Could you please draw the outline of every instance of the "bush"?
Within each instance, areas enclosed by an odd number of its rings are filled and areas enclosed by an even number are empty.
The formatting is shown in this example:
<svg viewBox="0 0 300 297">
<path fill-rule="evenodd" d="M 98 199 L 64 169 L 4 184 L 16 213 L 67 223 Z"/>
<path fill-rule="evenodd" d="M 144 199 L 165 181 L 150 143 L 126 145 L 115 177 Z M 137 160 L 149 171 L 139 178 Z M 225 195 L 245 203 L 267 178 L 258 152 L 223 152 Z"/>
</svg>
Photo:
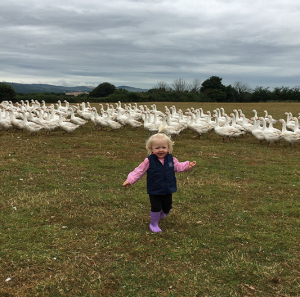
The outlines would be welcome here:
<svg viewBox="0 0 300 297">
<path fill-rule="evenodd" d="M 107 82 L 103 82 L 105 83 L 100 84 L 92 91 L 89 94 L 90 97 L 95 97 L 97 98 L 102 97 L 106 97 L 114 93 L 116 89 L 117 88 L 113 85 Z"/>
<path fill-rule="evenodd" d="M 13 88 L 9 85 L 4 83 L 0 83 L 0 100 L 3 101 L 12 101 L 14 102 L 16 98 L 17 94 Z"/>
</svg>

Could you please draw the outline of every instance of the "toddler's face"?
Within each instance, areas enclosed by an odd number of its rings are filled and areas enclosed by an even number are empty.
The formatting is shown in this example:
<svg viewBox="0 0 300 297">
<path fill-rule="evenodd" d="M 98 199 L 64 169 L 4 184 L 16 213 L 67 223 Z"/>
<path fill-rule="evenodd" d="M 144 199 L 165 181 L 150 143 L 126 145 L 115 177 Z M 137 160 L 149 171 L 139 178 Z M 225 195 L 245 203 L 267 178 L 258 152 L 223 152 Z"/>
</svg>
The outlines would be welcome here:
<svg viewBox="0 0 300 297">
<path fill-rule="evenodd" d="M 168 143 L 165 139 L 157 138 L 153 140 L 152 145 L 152 153 L 156 155 L 159 159 L 163 159 L 168 153 Z"/>
</svg>

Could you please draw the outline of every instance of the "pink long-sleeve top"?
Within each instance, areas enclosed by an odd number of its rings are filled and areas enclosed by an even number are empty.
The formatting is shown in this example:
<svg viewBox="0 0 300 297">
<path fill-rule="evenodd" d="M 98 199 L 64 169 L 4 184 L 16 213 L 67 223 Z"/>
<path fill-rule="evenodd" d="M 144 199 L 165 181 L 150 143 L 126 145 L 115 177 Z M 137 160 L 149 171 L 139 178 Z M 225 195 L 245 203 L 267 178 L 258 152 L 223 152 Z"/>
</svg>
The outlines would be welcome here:
<svg viewBox="0 0 300 297">
<path fill-rule="evenodd" d="M 131 185 L 137 182 L 147 171 L 149 167 L 149 160 L 148 158 L 144 158 L 146 159 L 137 167 L 131 172 L 128 175 L 127 180 Z M 175 172 L 181 172 L 189 170 L 189 161 L 181 162 L 178 161 L 177 158 L 173 157 L 174 169 Z M 164 164 L 164 159 L 159 159 L 162 164 Z"/>
</svg>

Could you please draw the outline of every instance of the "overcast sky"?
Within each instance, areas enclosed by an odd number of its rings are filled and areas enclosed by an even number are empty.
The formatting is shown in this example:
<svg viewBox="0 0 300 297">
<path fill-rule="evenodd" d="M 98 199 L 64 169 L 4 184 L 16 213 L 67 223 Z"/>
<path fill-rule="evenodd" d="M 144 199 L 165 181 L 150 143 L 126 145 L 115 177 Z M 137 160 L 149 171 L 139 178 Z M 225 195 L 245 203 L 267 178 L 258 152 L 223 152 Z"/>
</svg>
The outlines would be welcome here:
<svg viewBox="0 0 300 297">
<path fill-rule="evenodd" d="M 108 82 L 118 86 L 124 85 L 143 88 L 152 88 L 162 81 L 170 85 L 177 79 L 184 79 L 188 84 L 197 78 L 202 82 L 212 76 L 220 76 L 225 86 L 240 81 L 252 88 L 259 86 L 274 88 L 284 86 L 291 87 L 300 86 L 300 0 L 294 0 L 158 0 L 26 0 L 12 0 L 0 2 L 0 82 L 41 83 L 69 86 L 87 85 L 96 86 L 103 82 Z"/>
</svg>

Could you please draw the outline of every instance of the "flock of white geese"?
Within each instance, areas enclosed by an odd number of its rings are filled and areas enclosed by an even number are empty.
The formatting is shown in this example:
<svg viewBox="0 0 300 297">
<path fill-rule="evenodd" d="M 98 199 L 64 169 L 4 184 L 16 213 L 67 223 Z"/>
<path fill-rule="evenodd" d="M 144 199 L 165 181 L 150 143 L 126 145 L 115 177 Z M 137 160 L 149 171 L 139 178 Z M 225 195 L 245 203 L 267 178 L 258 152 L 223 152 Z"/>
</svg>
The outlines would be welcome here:
<svg viewBox="0 0 300 297">
<path fill-rule="evenodd" d="M 93 122 L 93 125 L 101 129 L 107 127 L 111 130 L 115 130 L 125 126 L 130 126 L 134 128 L 142 127 L 152 133 L 162 131 L 174 137 L 178 135 L 185 129 L 189 129 L 195 132 L 195 137 L 199 137 L 204 134 L 214 132 L 218 135 L 223 138 L 223 142 L 229 142 L 231 138 L 235 139 L 249 133 L 254 136 L 260 143 L 265 142 L 269 145 L 271 143 L 277 143 L 282 139 L 291 145 L 300 141 L 299 113 L 297 116 L 293 116 L 291 112 L 285 112 L 286 119 L 282 119 L 276 120 L 264 109 L 264 116 L 258 117 L 256 110 L 253 110 L 253 117 L 247 119 L 241 109 L 234 109 L 228 115 L 223 108 L 217 108 L 211 112 L 204 113 L 202 108 L 188 108 L 184 111 L 177 109 L 174 105 L 170 107 L 165 106 L 163 111 L 157 110 L 156 105 L 152 104 L 149 108 L 147 105 L 127 104 L 123 104 L 120 102 L 112 104 L 99 104 L 100 109 L 91 106 L 88 102 L 74 105 L 65 100 L 62 105 L 60 100 L 56 104 L 46 105 L 44 101 L 40 102 L 32 99 L 30 103 L 27 99 L 14 104 L 10 101 L 2 101 L 0 104 L 0 131 L 20 130 L 21 131 L 25 130 L 32 134 L 39 134 L 43 129 L 47 135 L 56 130 L 61 130 L 65 133 L 70 133 L 89 122 Z M 280 122 L 282 128 L 278 129 L 273 126 L 275 122 Z"/>
</svg>

